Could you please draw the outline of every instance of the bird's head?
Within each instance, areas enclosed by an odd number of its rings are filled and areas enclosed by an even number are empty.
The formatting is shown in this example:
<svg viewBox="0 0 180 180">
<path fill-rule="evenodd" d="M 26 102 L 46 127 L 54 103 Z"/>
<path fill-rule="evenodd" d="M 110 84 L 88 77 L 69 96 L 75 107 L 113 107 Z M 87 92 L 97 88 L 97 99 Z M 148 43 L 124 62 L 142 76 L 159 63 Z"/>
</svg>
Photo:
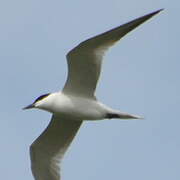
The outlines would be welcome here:
<svg viewBox="0 0 180 180">
<path fill-rule="evenodd" d="M 40 96 L 36 99 L 35 100 L 33 103 L 23 108 L 23 110 L 28 109 L 36 108 L 40 109 L 44 109 L 47 103 L 48 99 L 47 99 L 50 95 L 52 93 L 47 93 L 49 94 L 45 94 Z"/>
</svg>

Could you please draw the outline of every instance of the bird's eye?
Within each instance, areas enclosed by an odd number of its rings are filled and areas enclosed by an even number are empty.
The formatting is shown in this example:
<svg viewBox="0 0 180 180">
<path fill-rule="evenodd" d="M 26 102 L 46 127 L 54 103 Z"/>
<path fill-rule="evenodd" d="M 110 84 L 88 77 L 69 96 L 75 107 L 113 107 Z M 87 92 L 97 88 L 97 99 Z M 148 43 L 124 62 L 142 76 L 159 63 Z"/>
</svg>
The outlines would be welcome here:
<svg viewBox="0 0 180 180">
<path fill-rule="evenodd" d="M 48 93 L 43 95 L 42 95 L 37 98 L 34 102 L 35 104 L 38 100 L 39 101 L 50 95 L 50 93 Z"/>
</svg>

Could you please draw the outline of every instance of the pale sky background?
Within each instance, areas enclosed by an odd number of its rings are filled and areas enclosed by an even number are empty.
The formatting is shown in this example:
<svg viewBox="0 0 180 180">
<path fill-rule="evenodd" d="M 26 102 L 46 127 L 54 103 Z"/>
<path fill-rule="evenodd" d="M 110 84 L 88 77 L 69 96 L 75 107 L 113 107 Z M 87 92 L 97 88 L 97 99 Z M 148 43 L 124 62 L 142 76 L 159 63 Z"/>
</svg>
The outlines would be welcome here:
<svg viewBox="0 0 180 180">
<path fill-rule="evenodd" d="M 180 180 L 180 174 L 180 130 L 180 60 L 179 56 L 180 40 L 180 4 L 179 0 L 132 0 L 78 0 L 74 1 L 66 0 L 27 0 L 8 0 L 0 2 L 0 54 L 1 64 L 0 68 L 1 96 L 0 110 L 1 114 L 0 137 L 0 179 L 13 180 L 33 180 L 30 168 L 29 146 L 40 134 L 48 124 L 51 115 L 46 112 L 36 110 L 22 111 L 22 107 L 28 105 L 41 94 L 56 91 L 62 88 L 66 79 L 67 70 L 65 54 L 82 41 L 86 39 L 158 9 L 165 8 L 165 10 L 151 19 L 129 34 L 108 52 L 103 67 L 103 71 L 97 91 L 97 97 L 104 103 L 114 108 L 127 112 L 141 115 L 145 117 L 144 121 L 137 120 L 133 121 L 109 120 L 84 123 L 68 151 L 62 164 L 62 172 L 63 180 L 166 180 Z"/>
</svg>

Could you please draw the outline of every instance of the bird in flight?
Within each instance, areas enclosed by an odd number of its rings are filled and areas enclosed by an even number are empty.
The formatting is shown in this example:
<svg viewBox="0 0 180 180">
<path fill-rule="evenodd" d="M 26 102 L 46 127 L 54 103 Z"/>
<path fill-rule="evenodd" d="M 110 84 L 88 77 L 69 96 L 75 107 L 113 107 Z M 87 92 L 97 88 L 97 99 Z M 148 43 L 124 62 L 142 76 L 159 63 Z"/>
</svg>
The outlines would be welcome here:
<svg viewBox="0 0 180 180">
<path fill-rule="evenodd" d="M 115 118 L 118 119 L 141 119 L 140 116 L 130 114 L 115 110 L 105 105 L 98 101 L 95 95 L 95 92 L 101 69 L 104 54 L 108 49 L 129 32 L 131 31 L 144 22 L 161 11 L 161 9 L 136 19 L 113 29 L 82 42 L 67 54 L 68 72 L 68 77 L 64 87 L 61 92 L 50 93 L 42 95 L 36 99 L 33 103 L 23 109 L 38 108 L 52 113 L 52 117 L 50 123 L 44 131 L 30 146 L 31 168 L 35 180 L 60 180 L 60 167 L 59 165 L 62 158 L 84 120 L 98 120 Z"/>
</svg>

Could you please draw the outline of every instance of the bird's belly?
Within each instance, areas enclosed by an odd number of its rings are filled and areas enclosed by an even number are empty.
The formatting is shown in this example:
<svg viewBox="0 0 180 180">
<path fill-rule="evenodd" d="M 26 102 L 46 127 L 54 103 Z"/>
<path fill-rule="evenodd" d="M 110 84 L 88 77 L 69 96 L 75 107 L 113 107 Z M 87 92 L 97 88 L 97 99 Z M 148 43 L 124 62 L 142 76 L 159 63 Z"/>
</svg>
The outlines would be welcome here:
<svg viewBox="0 0 180 180">
<path fill-rule="evenodd" d="M 55 109 L 54 108 L 54 113 L 59 114 L 59 116 L 68 118 L 68 117 L 72 119 L 89 120 L 99 120 L 104 119 L 106 112 L 100 104 L 95 101 L 83 99 L 70 99 L 66 101 L 60 105 L 57 105 Z"/>
</svg>

